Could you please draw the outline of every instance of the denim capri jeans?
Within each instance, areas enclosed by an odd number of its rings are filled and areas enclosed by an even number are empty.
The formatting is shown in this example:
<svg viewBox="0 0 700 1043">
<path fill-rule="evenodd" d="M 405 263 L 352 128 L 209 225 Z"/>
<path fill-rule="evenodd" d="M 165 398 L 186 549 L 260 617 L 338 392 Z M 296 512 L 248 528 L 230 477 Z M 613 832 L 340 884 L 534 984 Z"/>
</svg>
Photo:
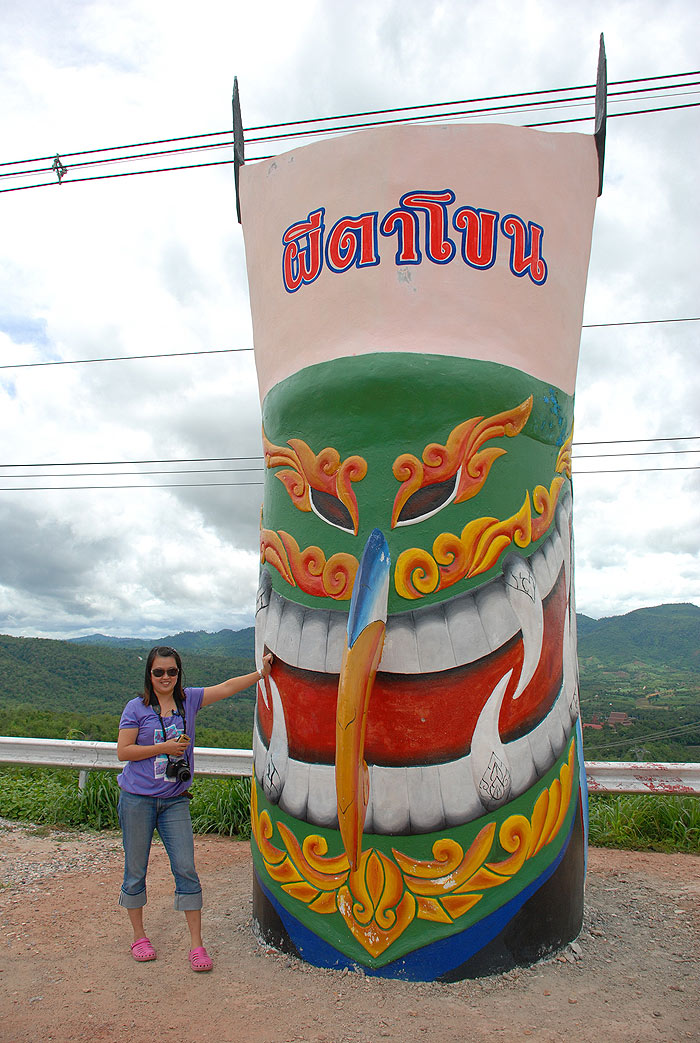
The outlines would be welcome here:
<svg viewBox="0 0 700 1043">
<path fill-rule="evenodd" d="M 147 904 L 146 876 L 153 833 L 156 829 L 167 851 L 175 883 L 174 908 L 181 911 L 202 909 L 202 892 L 194 861 L 194 848 L 189 799 L 185 794 L 172 797 L 154 797 L 135 794 L 121 790 L 118 807 L 125 857 L 124 879 L 118 903 L 125 908 L 139 908 Z"/>
</svg>

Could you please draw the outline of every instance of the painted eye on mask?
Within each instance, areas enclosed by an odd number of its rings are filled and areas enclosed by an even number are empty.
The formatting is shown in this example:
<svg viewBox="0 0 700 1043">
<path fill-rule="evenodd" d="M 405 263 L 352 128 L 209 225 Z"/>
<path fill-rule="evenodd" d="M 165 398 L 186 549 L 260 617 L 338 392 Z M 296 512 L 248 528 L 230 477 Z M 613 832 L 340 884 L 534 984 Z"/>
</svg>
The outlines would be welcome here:
<svg viewBox="0 0 700 1043">
<path fill-rule="evenodd" d="M 355 525 L 349 510 L 338 497 L 310 486 L 309 491 L 309 497 L 312 511 L 323 520 L 331 525 L 353 534 L 355 533 Z"/>
<path fill-rule="evenodd" d="M 443 481 L 425 486 L 412 493 L 401 508 L 395 522 L 395 527 L 415 524 L 432 516 L 454 500 L 458 488 L 461 471 L 461 467 L 453 476 Z"/>
<path fill-rule="evenodd" d="M 294 438 L 289 440 L 285 446 L 276 445 L 269 441 L 263 430 L 263 442 L 266 466 L 270 468 L 285 465 L 287 469 L 279 471 L 275 475 L 284 485 L 295 507 L 302 512 L 312 512 L 326 523 L 355 535 L 358 531 L 359 517 L 358 505 L 352 484 L 364 478 L 367 472 L 367 463 L 361 456 L 351 456 L 342 461 L 337 449 L 325 447 L 316 454 L 304 440 Z"/>
<path fill-rule="evenodd" d="M 391 524 L 393 528 L 403 525 L 414 524 L 435 514 L 451 502 L 461 503 L 475 496 L 482 488 L 495 461 L 507 451 L 503 447 L 485 445 L 492 439 L 515 436 L 521 432 L 530 414 L 533 401 L 531 396 L 518 406 L 488 418 L 480 417 L 471 418 L 453 428 L 444 444 L 431 443 L 424 449 L 421 459 L 409 453 L 398 456 L 393 465 L 393 475 L 401 484 L 394 501 Z"/>
</svg>

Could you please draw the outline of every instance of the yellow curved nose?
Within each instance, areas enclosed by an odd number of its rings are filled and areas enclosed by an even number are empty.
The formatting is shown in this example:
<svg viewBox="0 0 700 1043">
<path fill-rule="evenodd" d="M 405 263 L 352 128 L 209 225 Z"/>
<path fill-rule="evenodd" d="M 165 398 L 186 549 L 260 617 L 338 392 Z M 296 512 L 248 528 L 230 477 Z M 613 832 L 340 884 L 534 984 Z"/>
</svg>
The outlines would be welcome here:
<svg viewBox="0 0 700 1043">
<path fill-rule="evenodd" d="M 375 620 L 366 626 L 351 647 L 345 646 L 339 682 L 336 718 L 336 763 L 335 772 L 338 818 L 341 836 L 352 870 L 357 870 L 361 853 L 363 831 L 369 797 L 369 772 L 364 758 L 365 736 L 370 697 L 383 648 L 386 626 L 383 620 Z"/>
</svg>

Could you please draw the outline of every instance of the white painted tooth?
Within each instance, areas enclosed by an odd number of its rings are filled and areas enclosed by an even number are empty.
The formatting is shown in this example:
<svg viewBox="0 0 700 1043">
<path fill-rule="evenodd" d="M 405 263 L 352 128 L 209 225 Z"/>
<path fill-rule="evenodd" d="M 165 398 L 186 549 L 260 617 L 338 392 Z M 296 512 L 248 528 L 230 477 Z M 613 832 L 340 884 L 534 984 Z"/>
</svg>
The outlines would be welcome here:
<svg viewBox="0 0 700 1043">
<path fill-rule="evenodd" d="M 571 515 L 569 510 L 561 503 L 559 503 L 555 515 L 556 527 L 560 537 L 562 545 L 565 574 L 566 587 L 568 595 L 571 589 L 572 535 L 571 528 Z"/>
<path fill-rule="evenodd" d="M 507 686 L 513 670 L 506 673 L 496 685 L 481 712 L 477 721 L 472 740 L 470 757 L 475 786 L 485 809 L 491 811 L 503 805 L 508 799 L 511 789 L 511 773 L 508 755 L 499 735 L 499 716 Z"/>
<path fill-rule="evenodd" d="M 256 601 L 255 630 L 255 658 L 256 664 L 261 664 L 264 648 L 266 621 L 272 586 L 271 576 L 267 568 L 260 572 L 259 584 Z"/>
<path fill-rule="evenodd" d="M 516 554 L 509 554 L 504 560 L 503 569 L 506 595 L 519 623 L 522 634 L 524 651 L 523 663 L 517 687 L 512 697 L 515 701 L 522 694 L 532 678 L 539 663 L 542 649 L 544 630 L 544 621 L 542 600 L 534 574 L 528 560 Z"/>
<path fill-rule="evenodd" d="M 266 754 L 262 782 L 263 790 L 270 803 L 278 803 L 286 781 L 289 755 L 285 716 L 282 702 L 278 687 L 272 677 L 268 676 L 267 681 L 271 694 L 273 709 L 273 723 L 270 741 Z"/>
<path fill-rule="evenodd" d="M 532 753 L 532 759 L 536 769 L 537 774 L 537 778 L 541 778 L 549 769 L 556 759 L 549 738 L 546 720 L 541 723 L 526 736 Z"/>
<path fill-rule="evenodd" d="M 515 798 L 525 792 L 536 782 L 538 776 L 528 739 L 526 735 L 506 745 L 511 771 L 511 798 Z"/>
<path fill-rule="evenodd" d="M 363 834 L 370 834 L 378 832 L 374 827 L 373 789 L 372 778 L 374 767 L 372 764 L 368 764 L 368 769 L 370 782 L 369 789 L 368 805 L 366 810 L 365 819 L 363 830 Z"/>
<path fill-rule="evenodd" d="M 305 607 L 289 600 L 284 600 L 283 609 L 279 626 L 279 631 L 275 653 L 287 664 L 294 667 L 298 667 L 299 655 L 299 648 L 305 611 Z"/>
<path fill-rule="evenodd" d="M 561 690 L 547 716 L 538 726 L 538 730 L 542 729 L 547 736 L 555 758 L 557 758 L 565 746 L 570 729 L 568 722 L 564 723 L 561 712 L 565 704 L 562 698 Z M 562 706 L 558 705 L 561 699 Z"/>
<path fill-rule="evenodd" d="M 330 612 L 323 610 L 307 610 L 303 621 L 299 651 L 298 663 L 302 669 L 325 672 Z"/>
<path fill-rule="evenodd" d="M 542 546 L 542 550 L 546 558 L 552 580 L 552 586 L 553 588 L 561 572 L 563 561 L 562 557 L 558 554 L 553 545 L 551 539 L 547 539 Z"/>
<path fill-rule="evenodd" d="M 260 735 L 256 721 L 253 728 L 253 737 L 252 742 L 254 775 L 261 786 L 264 773 L 265 761 L 267 751 Z"/>
<path fill-rule="evenodd" d="M 326 644 L 325 672 L 340 674 L 345 644 L 348 618 L 347 613 L 329 611 L 328 630 Z"/>
<path fill-rule="evenodd" d="M 446 620 L 442 605 L 435 605 L 423 609 L 414 613 L 416 635 L 421 673 L 444 671 L 456 667 L 457 663 L 453 652 Z"/>
<path fill-rule="evenodd" d="M 447 602 L 443 603 L 449 635 L 457 664 L 461 666 L 474 662 L 490 654 L 491 648 L 473 594 L 469 593 L 453 598 Z"/>
<path fill-rule="evenodd" d="M 311 764 L 309 768 L 307 816 L 308 821 L 320 826 L 338 829 L 337 806 L 337 801 L 335 785 L 335 765 Z"/>
<path fill-rule="evenodd" d="M 405 612 L 388 617 L 380 670 L 393 673 L 417 674 L 421 672 L 417 641 L 415 630 L 413 612 Z"/>
<path fill-rule="evenodd" d="M 497 651 L 518 632 L 520 628 L 519 622 L 505 594 L 505 588 L 502 578 L 497 578 L 477 591 L 474 596 L 476 606 L 490 646 L 490 651 Z"/>
<path fill-rule="evenodd" d="M 564 621 L 563 646 L 563 668 L 562 701 L 566 706 L 567 715 L 570 719 L 568 724 L 573 724 L 578 715 L 576 694 L 578 685 L 575 643 L 572 643 L 570 629 L 570 615 L 568 609 Z M 571 716 L 573 711 L 575 715 Z"/>
<path fill-rule="evenodd" d="M 438 765 L 406 767 L 408 804 L 410 816 L 410 833 L 432 832 L 445 827 L 445 818 L 442 800 Z"/>
<path fill-rule="evenodd" d="M 374 833 L 387 834 L 404 834 L 409 832 L 410 822 L 406 768 L 402 767 L 391 767 L 373 764 L 370 773 L 370 797 L 372 804 L 371 828 Z M 364 831 L 368 832 L 367 818 Z"/>
<path fill-rule="evenodd" d="M 568 741 L 571 730 L 571 723 L 569 715 L 568 700 L 563 683 L 545 722 L 549 721 L 549 732 L 550 742 L 557 757 Z"/>
<path fill-rule="evenodd" d="M 573 498 L 571 486 L 566 483 L 562 488 L 559 497 L 558 504 L 563 506 L 564 510 L 571 516 L 573 505 Z"/>
<path fill-rule="evenodd" d="M 464 756 L 454 761 L 438 765 L 438 775 L 446 826 L 456 826 L 475 819 L 483 815 L 484 809 L 477 792 L 471 768 L 471 756 Z"/>
<path fill-rule="evenodd" d="M 275 654 L 277 654 L 277 645 L 279 633 L 279 629 L 284 603 L 284 599 L 276 592 L 272 589 L 269 604 L 266 612 L 264 636 L 264 644 Z"/>
<path fill-rule="evenodd" d="M 540 548 L 529 557 L 529 560 L 543 601 L 551 591 L 555 577 L 551 575 L 548 563 L 542 548 Z"/>
<path fill-rule="evenodd" d="M 554 558 L 558 563 L 558 575 L 564 568 L 564 575 L 565 589 L 568 597 L 568 585 L 569 575 L 567 557 L 561 536 L 556 526 L 552 531 L 548 541 L 552 549 Z"/>
<path fill-rule="evenodd" d="M 557 699 L 553 708 L 557 715 L 562 728 L 563 738 L 562 748 L 567 743 L 570 736 L 572 725 L 570 714 L 570 701 L 567 697 L 565 692 L 564 685 Z M 550 736 L 550 742 L 552 741 Z"/>
<path fill-rule="evenodd" d="M 279 803 L 280 808 L 287 813 L 298 819 L 303 820 L 307 819 L 307 812 L 309 785 L 309 764 L 290 758 L 288 764 L 288 770 L 284 788 Z"/>
</svg>

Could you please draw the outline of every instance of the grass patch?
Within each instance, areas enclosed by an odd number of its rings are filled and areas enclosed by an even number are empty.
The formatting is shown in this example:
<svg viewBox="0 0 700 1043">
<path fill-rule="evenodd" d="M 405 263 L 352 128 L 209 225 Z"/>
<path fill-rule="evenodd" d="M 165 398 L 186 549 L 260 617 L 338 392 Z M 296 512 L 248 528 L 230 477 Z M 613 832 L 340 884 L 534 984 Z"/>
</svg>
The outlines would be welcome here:
<svg viewBox="0 0 700 1043">
<path fill-rule="evenodd" d="M 115 773 L 104 771 L 89 771 L 83 791 L 78 788 L 79 772 L 73 769 L 30 768 L 18 766 L 0 769 L 0 817 L 29 823 L 46 828 L 119 830 L 117 806 L 120 792 Z M 192 791 L 191 814 L 195 833 L 214 833 L 245 838 L 250 835 L 250 783 L 249 779 L 227 778 L 220 779 L 203 777 L 193 782 Z"/>
<path fill-rule="evenodd" d="M 119 830 L 117 807 L 120 792 L 114 772 L 89 771 L 84 791 L 78 788 L 79 772 L 73 769 L 7 767 L 0 769 L 0 817 L 27 822 L 44 829 L 74 829 Z M 592 794 L 590 798 L 590 841 L 592 845 L 666 852 L 700 853 L 700 798 L 685 796 Z M 192 786 L 191 814 L 195 833 L 246 838 L 250 836 L 250 779 L 199 777 Z"/>
<path fill-rule="evenodd" d="M 618 795 L 592 794 L 589 799 L 590 827 L 589 839 L 591 844 L 598 846 L 666 852 L 700 853 L 700 798 L 691 796 L 637 795 Z"/>
</svg>

